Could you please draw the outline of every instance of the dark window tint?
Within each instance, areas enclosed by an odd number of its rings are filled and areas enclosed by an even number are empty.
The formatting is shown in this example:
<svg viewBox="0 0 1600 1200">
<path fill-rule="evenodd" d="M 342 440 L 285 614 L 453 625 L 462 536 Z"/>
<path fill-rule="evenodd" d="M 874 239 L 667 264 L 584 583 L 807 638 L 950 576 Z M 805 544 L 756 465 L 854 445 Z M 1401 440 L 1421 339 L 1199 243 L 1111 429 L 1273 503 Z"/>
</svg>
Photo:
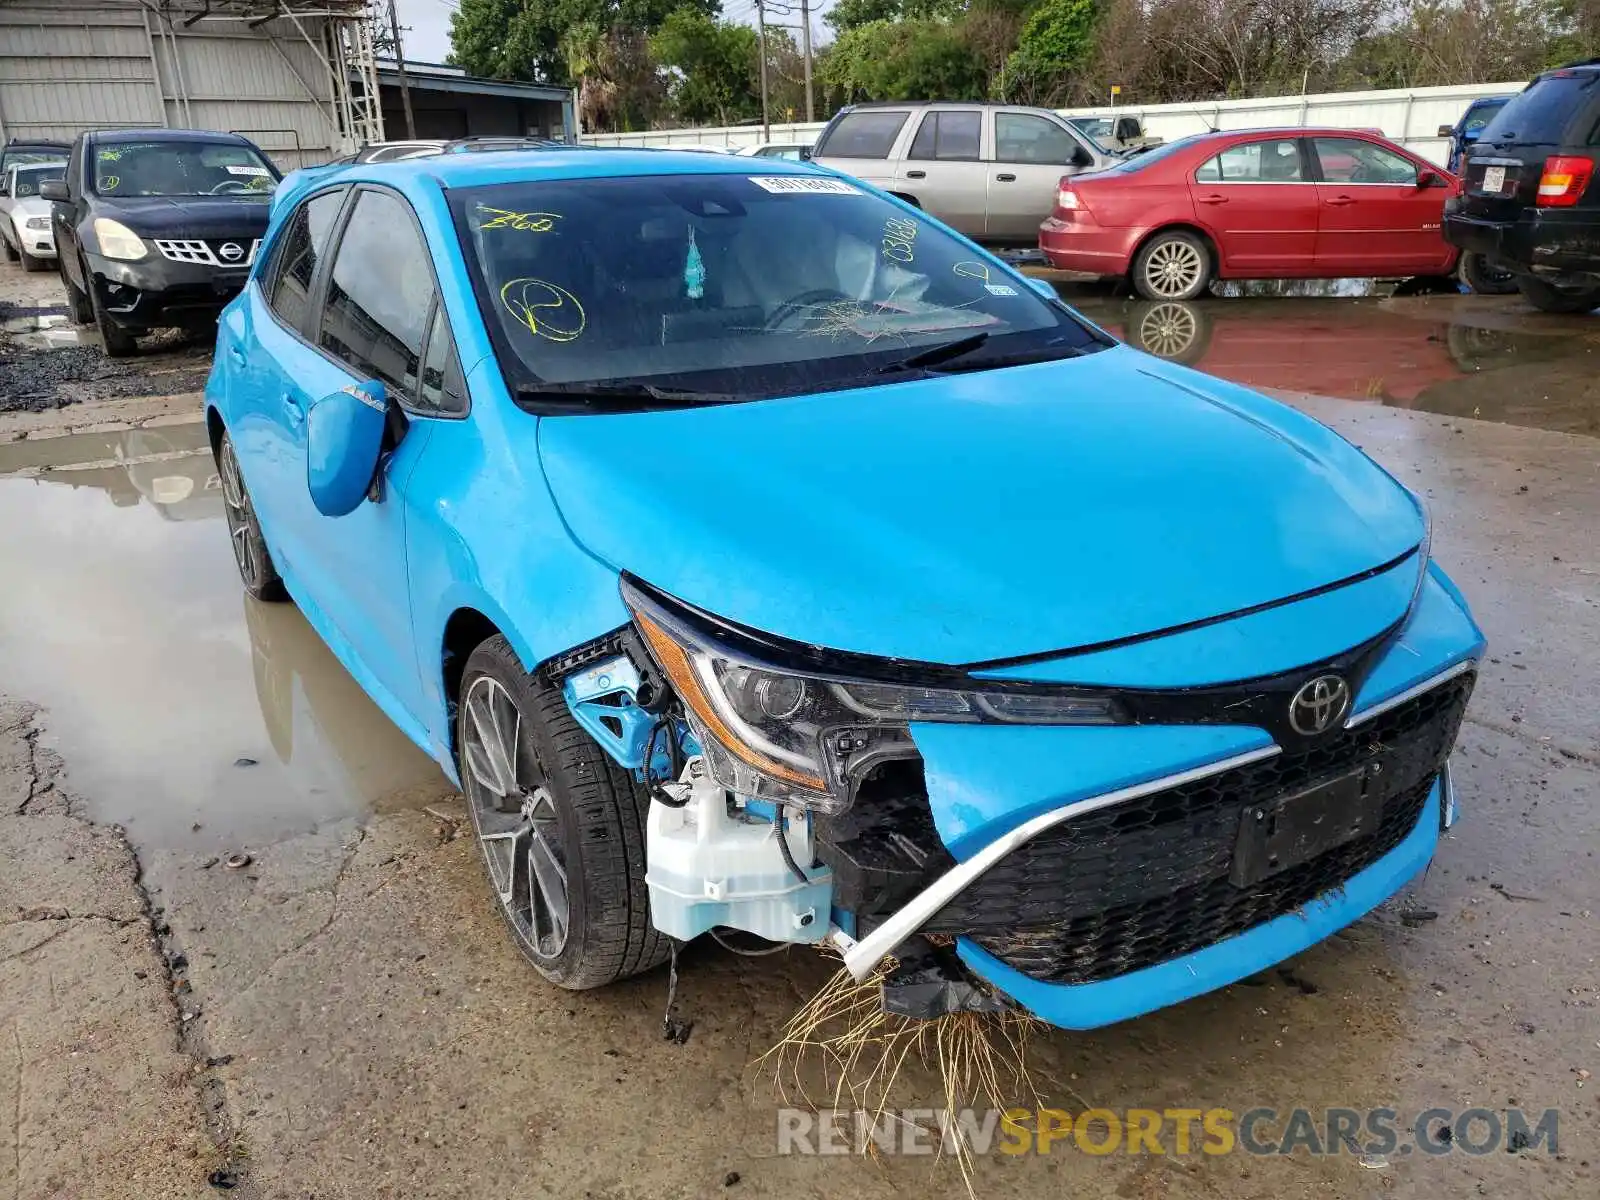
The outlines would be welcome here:
<svg viewBox="0 0 1600 1200">
<path fill-rule="evenodd" d="M 459 413 L 466 409 L 466 390 L 459 361 L 448 322 L 442 304 L 436 306 L 429 334 L 419 393 L 420 407 L 447 413 Z"/>
<path fill-rule="evenodd" d="M 930 112 L 923 119 L 911 148 L 909 158 L 921 160 L 935 160 L 976 161 L 979 156 L 981 132 L 981 114 L 977 112 L 950 112 Z"/>
<path fill-rule="evenodd" d="M 995 119 L 996 142 L 995 159 L 1001 162 L 1049 165 L 1067 165 L 1073 162 L 1079 151 L 1079 143 L 1064 129 L 1053 121 L 1033 115 L 1013 113 L 997 113 Z"/>
<path fill-rule="evenodd" d="M 817 156 L 858 158 L 887 158 L 909 114 L 904 111 L 858 110 L 844 115 L 829 133 L 824 143 L 817 147 Z"/>
<path fill-rule="evenodd" d="M 408 401 L 413 396 L 434 289 L 429 258 L 407 205 L 389 192 L 363 191 L 358 197 L 335 254 L 320 330 L 320 346 L 348 364 L 359 377 L 379 379 Z"/>
<path fill-rule="evenodd" d="M 1504 106 L 1482 133 L 1479 142 L 1509 144 L 1561 144 L 1563 133 L 1580 108 L 1587 105 L 1595 93 L 1593 89 L 1600 72 L 1590 71 L 1559 72 L 1538 80 Z"/>
<path fill-rule="evenodd" d="M 345 194 L 341 190 L 316 196 L 302 203 L 291 216 L 278 240 L 274 268 L 270 276 L 270 305 L 283 321 L 299 331 L 308 329 L 309 297 L 318 262 L 326 251 L 334 222 Z"/>
</svg>

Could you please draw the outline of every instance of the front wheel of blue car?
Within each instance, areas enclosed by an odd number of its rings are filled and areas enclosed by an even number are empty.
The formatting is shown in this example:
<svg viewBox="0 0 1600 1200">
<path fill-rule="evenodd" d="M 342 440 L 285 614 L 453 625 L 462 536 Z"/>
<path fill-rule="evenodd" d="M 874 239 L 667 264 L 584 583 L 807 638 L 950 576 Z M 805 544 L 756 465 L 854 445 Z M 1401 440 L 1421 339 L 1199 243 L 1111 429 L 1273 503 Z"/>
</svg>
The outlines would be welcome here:
<svg viewBox="0 0 1600 1200">
<path fill-rule="evenodd" d="M 457 766 L 483 860 L 502 915 L 522 953 L 543 976 L 564 988 L 581 989 L 601 986 L 651 968 L 667 958 L 670 942 L 652 926 L 645 882 L 645 823 L 649 800 L 644 788 L 613 762 L 573 718 L 559 687 L 537 674 L 527 674 L 507 641 L 498 635 L 474 649 L 465 666 L 456 712 Z"/>
<path fill-rule="evenodd" d="M 258 600 L 273 602 L 287 600 L 288 594 L 267 547 L 250 497 L 244 483 L 231 437 L 227 432 L 222 432 L 216 455 L 225 516 L 234 557 L 245 589 Z"/>
</svg>

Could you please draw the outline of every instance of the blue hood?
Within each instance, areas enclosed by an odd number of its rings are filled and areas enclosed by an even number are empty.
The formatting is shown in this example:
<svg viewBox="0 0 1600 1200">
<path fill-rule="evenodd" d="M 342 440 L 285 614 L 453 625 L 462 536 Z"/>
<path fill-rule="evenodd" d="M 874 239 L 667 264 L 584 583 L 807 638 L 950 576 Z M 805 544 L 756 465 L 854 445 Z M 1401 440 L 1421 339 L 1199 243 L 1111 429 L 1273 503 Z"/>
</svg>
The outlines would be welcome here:
<svg viewBox="0 0 1600 1200">
<path fill-rule="evenodd" d="M 574 537 L 593 555 L 695 605 L 758 630 L 837 649 L 942 663 L 973 663 L 1144 634 L 1282 599 L 1367 571 L 1402 554 L 1423 538 L 1423 518 L 1410 495 L 1364 455 L 1319 423 L 1252 392 L 1121 347 L 1076 359 L 766 402 L 651 413 L 543 418 L 538 429 L 542 459 L 554 495 Z"/>
</svg>

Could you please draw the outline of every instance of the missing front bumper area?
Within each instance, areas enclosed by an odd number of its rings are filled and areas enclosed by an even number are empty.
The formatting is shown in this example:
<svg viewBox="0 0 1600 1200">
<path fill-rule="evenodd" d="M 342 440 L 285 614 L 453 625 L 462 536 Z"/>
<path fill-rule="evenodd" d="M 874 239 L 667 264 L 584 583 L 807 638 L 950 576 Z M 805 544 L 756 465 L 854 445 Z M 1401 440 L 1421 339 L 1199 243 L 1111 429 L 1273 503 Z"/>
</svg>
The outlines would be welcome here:
<svg viewBox="0 0 1600 1200">
<path fill-rule="evenodd" d="M 1334 736 L 1288 753 L 1275 746 L 1067 805 L 1017 827 L 943 873 L 868 931 L 845 955 L 845 967 L 860 981 L 913 933 L 964 934 L 1000 961 L 1041 982 L 1071 984 L 1101 981 L 1180 957 L 1277 918 L 1334 889 L 1396 847 L 1415 826 L 1452 747 L 1475 677 L 1467 662 L 1356 716 Z M 1382 764 L 1383 788 L 1373 827 L 1241 887 L 1229 878 L 1242 812 L 1372 764 Z"/>
</svg>

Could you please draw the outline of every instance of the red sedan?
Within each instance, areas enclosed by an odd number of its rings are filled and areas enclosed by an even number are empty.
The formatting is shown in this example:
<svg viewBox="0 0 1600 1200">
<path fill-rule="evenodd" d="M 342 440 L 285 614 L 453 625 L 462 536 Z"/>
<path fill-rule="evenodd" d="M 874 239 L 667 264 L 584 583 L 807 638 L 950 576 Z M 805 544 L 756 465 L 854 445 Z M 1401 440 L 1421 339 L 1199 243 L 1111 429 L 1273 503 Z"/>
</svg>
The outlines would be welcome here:
<svg viewBox="0 0 1600 1200">
<path fill-rule="evenodd" d="M 1163 145 L 1107 170 L 1062 179 L 1053 214 L 1040 225 L 1039 248 L 1055 268 L 1129 277 L 1137 292 L 1154 301 L 1199 297 L 1214 279 L 1444 275 L 1454 269 L 1457 251 L 1441 238 L 1442 209 L 1457 184 L 1453 175 L 1376 134 L 1354 130 L 1288 128 L 1232 131 L 1198 135 Z"/>
</svg>

